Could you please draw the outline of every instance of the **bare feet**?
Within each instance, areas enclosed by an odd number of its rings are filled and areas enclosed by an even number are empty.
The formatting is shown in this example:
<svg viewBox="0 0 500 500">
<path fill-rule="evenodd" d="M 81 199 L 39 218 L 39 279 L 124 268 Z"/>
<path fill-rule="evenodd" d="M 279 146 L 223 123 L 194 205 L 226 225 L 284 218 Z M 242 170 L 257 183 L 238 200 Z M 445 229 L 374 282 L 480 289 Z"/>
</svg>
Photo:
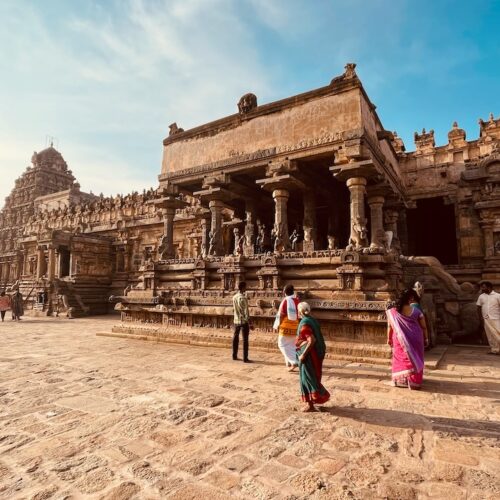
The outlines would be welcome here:
<svg viewBox="0 0 500 500">
<path fill-rule="evenodd" d="M 295 370 L 296 366 L 297 365 L 291 365 L 288 367 L 288 371 L 291 372 L 293 372 Z"/>
<path fill-rule="evenodd" d="M 308 404 L 308 405 L 304 407 L 302 411 L 305 412 L 315 412 L 316 410 L 316 409 L 313 404 Z"/>
</svg>

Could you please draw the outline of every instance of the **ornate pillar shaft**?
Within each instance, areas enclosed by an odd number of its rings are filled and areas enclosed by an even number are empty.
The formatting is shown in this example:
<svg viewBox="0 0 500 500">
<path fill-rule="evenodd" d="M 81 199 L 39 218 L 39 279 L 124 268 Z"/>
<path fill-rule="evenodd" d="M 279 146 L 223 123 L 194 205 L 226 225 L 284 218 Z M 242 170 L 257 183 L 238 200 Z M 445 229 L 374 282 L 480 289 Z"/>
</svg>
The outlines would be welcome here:
<svg viewBox="0 0 500 500">
<path fill-rule="evenodd" d="M 163 253 L 162 258 L 168 258 L 166 259 L 174 258 L 174 247 L 173 242 L 174 230 L 174 226 L 175 208 L 168 207 L 163 209 L 164 221 L 164 234 L 165 238 L 163 244 L 165 245 L 165 249 Z"/>
<path fill-rule="evenodd" d="M 49 246 L 48 251 L 48 259 L 47 274 L 47 278 L 50 280 L 54 279 L 55 275 L 55 263 L 56 259 L 55 248 L 51 246 Z"/>
<path fill-rule="evenodd" d="M 357 246 L 363 246 L 366 242 L 366 227 L 365 206 L 365 202 L 364 198 L 366 190 L 365 188 L 367 183 L 366 178 L 362 177 L 353 177 L 347 180 L 347 186 L 350 192 L 350 241 L 354 243 Z"/>
<path fill-rule="evenodd" d="M 315 199 L 314 193 L 311 191 L 306 191 L 303 195 L 304 216 L 303 221 L 304 243 L 304 251 L 312 251 L 316 248 L 317 230 Z"/>
<path fill-rule="evenodd" d="M 370 246 L 374 248 L 384 247 L 385 233 L 383 223 L 383 206 L 385 199 L 383 196 L 372 196 L 368 198 L 368 204 L 370 208 L 371 224 L 371 241 Z"/>
<path fill-rule="evenodd" d="M 255 249 L 255 226 L 254 203 L 247 201 L 245 207 L 245 227 L 244 250 L 244 255 L 254 255 Z"/>
<path fill-rule="evenodd" d="M 222 255 L 223 251 L 222 224 L 222 213 L 223 205 L 222 201 L 218 200 L 212 200 L 209 202 L 209 206 L 211 213 L 211 227 L 210 232 L 209 253 L 212 255 Z"/>
<path fill-rule="evenodd" d="M 130 255 L 129 248 L 128 244 L 125 244 L 124 249 L 124 271 L 127 272 L 129 271 L 130 267 Z"/>
<path fill-rule="evenodd" d="M 207 256 L 209 248 L 209 222 L 207 217 L 202 217 L 201 222 L 201 255 L 203 258 Z"/>
<path fill-rule="evenodd" d="M 275 245 L 275 250 L 289 250 L 288 218 L 287 217 L 287 204 L 289 196 L 288 190 L 282 189 L 274 189 L 272 195 L 275 202 L 275 223 L 274 227 Z"/>
<path fill-rule="evenodd" d="M 37 263 L 36 276 L 37 278 L 41 278 L 43 276 L 44 272 L 44 250 L 38 247 L 37 252 Z"/>
</svg>

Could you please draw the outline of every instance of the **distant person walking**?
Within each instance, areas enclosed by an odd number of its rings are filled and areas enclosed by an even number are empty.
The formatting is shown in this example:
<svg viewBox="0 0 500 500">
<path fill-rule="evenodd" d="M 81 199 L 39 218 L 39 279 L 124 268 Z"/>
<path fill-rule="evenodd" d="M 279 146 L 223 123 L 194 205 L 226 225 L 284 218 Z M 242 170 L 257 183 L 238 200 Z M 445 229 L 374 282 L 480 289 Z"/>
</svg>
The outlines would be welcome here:
<svg viewBox="0 0 500 500">
<path fill-rule="evenodd" d="M 297 366 L 295 344 L 295 339 L 299 322 L 298 317 L 298 308 L 299 300 L 295 293 L 293 285 L 289 284 L 284 287 L 284 298 L 279 307 L 273 327 L 278 333 L 278 346 L 284 357 L 286 365 L 291 372 Z"/>
<path fill-rule="evenodd" d="M 476 304 L 480 322 L 481 336 L 483 328 L 486 334 L 491 350 L 488 354 L 500 354 L 500 294 L 494 291 L 492 283 L 488 281 L 483 281 L 480 285 L 481 294 L 480 294 Z"/>
<path fill-rule="evenodd" d="M 302 400 L 306 403 L 305 412 L 315 411 L 315 404 L 324 404 L 329 400 L 330 394 L 321 383 L 322 377 L 322 366 L 326 351 L 326 345 L 317 320 L 311 316 L 311 310 L 309 304 L 305 302 L 301 302 L 298 306 L 298 314 L 301 319 L 297 330 L 296 341 L 296 354 L 299 367 L 299 373 L 301 394 Z"/>
<path fill-rule="evenodd" d="M 1 321 L 3 322 L 5 317 L 6 311 L 10 309 L 11 305 L 10 296 L 6 295 L 5 291 L 1 291 L 0 294 L 0 311 Z"/>
<path fill-rule="evenodd" d="M 392 348 L 392 386 L 407 387 L 411 389 L 420 389 L 423 381 L 424 359 L 424 348 L 428 341 L 426 324 L 424 316 L 420 309 L 411 305 L 417 303 L 419 299 L 417 292 L 411 288 L 403 291 L 398 301 L 397 306 L 388 310 L 387 315 L 388 321 L 387 342 Z"/>
<path fill-rule="evenodd" d="M 19 321 L 24 314 L 24 305 L 22 293 L 17 289 L 11 297 L 12 319 Z"/>
<path fill-rule="evenodd" d="M 248 300 L 246 296 L 246 282 L 240 282 L 238 287 L 239 291 L 233 296 L 234 320 L 234 332 L 232 344 L 233 351 L 232 356 L 233 360 L 237 360 L 240 332 L 242 333 L 243 341 L 243 360 L 246 364 L 251 362 L 248 357 L 249 347 L 249 334 L 251 326 L 250 324 Z"/>
</svg>

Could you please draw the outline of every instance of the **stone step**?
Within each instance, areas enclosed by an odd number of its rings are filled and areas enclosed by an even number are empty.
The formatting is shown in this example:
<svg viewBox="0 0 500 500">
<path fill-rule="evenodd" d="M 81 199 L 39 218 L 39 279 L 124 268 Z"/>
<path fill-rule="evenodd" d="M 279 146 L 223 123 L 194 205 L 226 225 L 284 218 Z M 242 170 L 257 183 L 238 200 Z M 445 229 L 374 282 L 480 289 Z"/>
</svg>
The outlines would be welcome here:
<svg viewBox="0 0 500 500">
<path fill-rule="evenodd" d="M 203 346 L 231 348 L 232 343 L 232 330 L 213 330 L 200 328 L 189 330 L 176 330 L 175 327 L 167 328 L 160 326 L 137 324 L 130 325 L 122 323 L 114 326 L 111 332 L 102 332 L 97 335 L 124 338 L 130 338 L 138 340 L 150 340 L 150 341 Z M 385 344 L 367 344 L 339 341 L 327 341 L 328 348 L 326 358 L 356 362 L 387 365 L 390 361 L 390 349 Z M 278 352 L 276 333 L 251 332 L 250 337 L 251 348 L 267 352 Z"/>
</svg>

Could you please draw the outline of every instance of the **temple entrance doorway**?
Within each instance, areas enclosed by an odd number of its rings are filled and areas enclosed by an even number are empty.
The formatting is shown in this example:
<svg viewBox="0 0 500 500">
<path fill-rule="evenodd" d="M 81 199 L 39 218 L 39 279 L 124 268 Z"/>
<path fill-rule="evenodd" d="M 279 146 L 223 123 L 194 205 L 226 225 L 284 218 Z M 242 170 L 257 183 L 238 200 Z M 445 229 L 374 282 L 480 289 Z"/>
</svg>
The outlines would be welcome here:
<svg viewBox="0 0 500 500">
<path fill-rule="evenodd" d="M 66 247 L 59 247 L 59 277 L 61 278 L 69 276 L 70 272 L 70 250 Z"/>
<path fill-rule="evenodd" d="M 434 256 L 444 265 L 452 265 L 458 263 L 458 258 L 455 214 L 454 205 L 450 204 L 445 204 L 443 197 L 432 198 L 417 200 L 417 208 L 408 210 L 407 215 L 408 241 L 409 255 Z"/>
</svg>

